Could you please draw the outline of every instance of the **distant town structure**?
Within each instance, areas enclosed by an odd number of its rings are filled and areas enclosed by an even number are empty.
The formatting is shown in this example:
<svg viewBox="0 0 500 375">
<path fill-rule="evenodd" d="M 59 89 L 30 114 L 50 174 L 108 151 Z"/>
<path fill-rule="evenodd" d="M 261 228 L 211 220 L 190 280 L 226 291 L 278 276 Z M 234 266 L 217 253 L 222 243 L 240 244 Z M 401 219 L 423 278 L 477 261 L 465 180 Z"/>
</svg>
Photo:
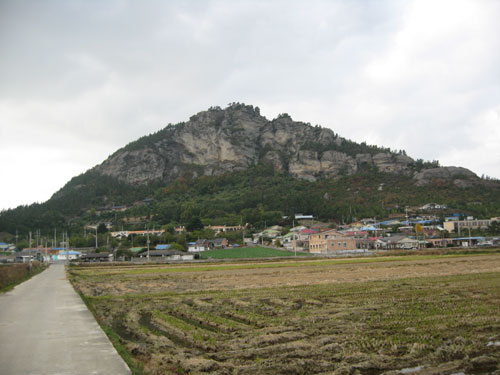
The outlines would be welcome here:
<svg viewBox="0 0 500 375">
<path fill-rule="evenodd" d="M 450 233 L 459 232 L 463 230 L 472 229 L 486 229 L 490 226 L 492 222 L 496 221 L 500 221 L 500 217 L 495 217 L 495 218 L 479 220 L 469 216 L 466 220 L 452 220 L 444 221 L 443 225 L 444 229 Z"/>
</svg>

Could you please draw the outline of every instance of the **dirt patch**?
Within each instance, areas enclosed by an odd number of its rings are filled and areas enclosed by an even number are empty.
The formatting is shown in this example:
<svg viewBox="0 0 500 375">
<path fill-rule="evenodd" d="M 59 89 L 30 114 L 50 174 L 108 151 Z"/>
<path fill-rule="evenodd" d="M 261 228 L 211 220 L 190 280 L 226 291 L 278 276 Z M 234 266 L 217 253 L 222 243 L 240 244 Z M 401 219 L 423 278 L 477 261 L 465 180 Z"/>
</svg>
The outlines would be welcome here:
<svg viewBox="0 0 500 375">
<path fill-rule="evenodd" d="M 72 269 L 72 279 L 76 287 L 85 293 L 99 320 L 115 328 L 125 346 L 135 360 L 142 363 L 146 374 L 338 374 L 394 375 L 406 373 L 417 374 L 490 374 L 499 372 L 500 346 L 493 344 L 499 341 L 500 323 L 500 255 L 402 260 L 386 262 L 341 264 L 317 262 L 290 268 L 277 261 L 274 268 L 243 267 L 234 267 L 168 272 L 121 273 L 115 266 L 111 274 L 104 268 L 94 273 Z"/>
</svg>

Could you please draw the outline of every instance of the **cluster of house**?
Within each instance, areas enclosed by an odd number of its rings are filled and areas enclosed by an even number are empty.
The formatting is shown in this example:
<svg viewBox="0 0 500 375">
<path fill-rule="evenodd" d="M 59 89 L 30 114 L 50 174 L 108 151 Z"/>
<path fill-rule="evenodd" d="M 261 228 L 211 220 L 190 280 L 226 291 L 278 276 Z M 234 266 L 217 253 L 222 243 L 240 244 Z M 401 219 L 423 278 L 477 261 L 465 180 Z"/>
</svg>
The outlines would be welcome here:
<svg viewBox="0 0 500 375">
<path fill-rule="evenodd" d="M 115 231 L 110 233 L 112 237 L 119 239 L 126 238 L 129 236 L 146 236 L 150 235 L 151 236 L 160 236 L 166 231 L 164 230 L 154 230 L 156 229 L 151 230 L 147 229 L 149 230 L 139 230 L 127 231 L 129 230 Z"/>
<path fill-rule="evenodd" d="M 253 243 L 269 243 L 278 244 L 292 251 L 307 251 L 311 253 L 323 254 L 334 252 L 359 252 L 369 250 L 417 249 L 429 247 L 436 247 L 459 246 L 464 247 L 500 244 L 499 239 L 495 237 L 488 238 L 481 236 L 465 236 L 464 229 L 486 229 L 494 221 L 500 221 L 500 218 L 493 218 L 486 220 L 478 220 L 471 217 L 460 221 L 456 215 L 445 219 L 444 223 L 440 226 L 440 220 L 435 217 L 417 217 L 412 219 L 400 220 L 395 219 L 379 222 L 371 219 L 367 219 L 345 226 L 340 226 L 335 229 L 324 228 L 320 225 L 298 226 L 291 229 L 289 233 L 282 235 L 283 228 L 279 226 L 273 226 L 259 233 L 254 234 Z M 458 232 L 458 237 L 450 238 L 444 233 L 455 233 Z M 391 231 L 394 226 L 398 227 L 397 232 Z"/>
<path fill-rule="evenodd" d="M 216 249 L 221 249 L 225 248 L 230 244 L 226 238 L 216 238 L 211 240 L 203 239 L 197 240 L 196 242 L 192 242 L 188 243 L 188 252 L 199 252 Z"/>
<path fill-rule="evenodd" d="M 0 263 L 25 263 L 36 260 L 42 262 L 52 262 L 73 260 L 88 261 L 113 261 L 113 253 L 93 253 L 94 248 L 84 248 L 76 250 L 72 250 L 64 248 L 46 248 L 41 246 L 34 248 L 26 248 L 20 251 L 13 251 L 7 255 L 0 256 Z"/>
<path fill-rule="evenodd" d="M 307 227 L 302 225 L 291 228 L 288 233 L 283 234 L 284 228 L 280 226 L 273 226 L 253 235 L 253 238 L 243 238 L 245 245 L 265 244 L 283 247 L 291 251 L 302 251 L 317 254 L 352 252 L 363 252 L 370 250 L 416 249 L 430 247 L 500 245 L 499 237 L 471 236 L 471 230 L 486 229 L 495 221 L 500 222 L 500 217 L 479 220 L 469 216 L 461 221 L 459 214 L 455 214 L 442 220 L 434 216 L 396 218 L 378 222 L 373 219 L 366 219 L 347 225 L 340 225 L 333 229 L 314 224 L 312 215 L 295 216 L 297 220 L 312 220 Z M 15 245 L 0 242 L 0 263 L 38 261 L 60 261 L 77 260 L 81 262 L 109 262 L 114 260 L 114 254 L 110 252 L 96 253 L 94 248 L 68 249 L 64 247 L 43 248 L 45 247 L 30 248 L 17 251 Z M 141 262 L 153 259 L 158 261 L 183 260 L 192 260 L 198 257 L 197 253 L 209 250 L 226 248 L 230 246 L 228 239 L 219 237 L 212 239 L 202 239 L 188 243 L 188 252 L 172 250 L 168 244 L 160 244 L 146 252 L 142 246 L 130 249 L 133 254 L 132 261 Z M 137 236 L 162 235 L 165 230 L 111 231 L 112 236 L 118 239 L 132 235 Z M 221 225 L 204 227 L 212 230 L 217 234 L 245 230 L 248 226 L 232 226 Z M 185 231 L 185 227 L 178 227 L 176 231 Z M 449 234 L 454 234 L 453 239 Z M 436 209 L 435 204 L 431 208 Z"/>
</svg>

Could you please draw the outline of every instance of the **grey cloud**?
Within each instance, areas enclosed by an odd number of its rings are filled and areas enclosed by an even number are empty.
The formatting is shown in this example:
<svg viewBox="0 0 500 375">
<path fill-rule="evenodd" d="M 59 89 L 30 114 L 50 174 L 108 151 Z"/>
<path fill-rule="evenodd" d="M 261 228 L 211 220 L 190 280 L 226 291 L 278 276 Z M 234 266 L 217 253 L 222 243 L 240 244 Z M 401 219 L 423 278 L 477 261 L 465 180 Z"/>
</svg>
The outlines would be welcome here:
<svg viewBox="0 0 500 375">
<path fill-rule="evenodd" d="M 485 173 L 500 177 L 500 155 L 491 145 L 492 140 L 500 141 L 500 135 L 490 130 L 499 118 L 492 115 L 498 111 L 500 78 L 499 63 L 499 3 L 466 1 L 376 1 L 189 1 L 11 1 L 5 0 L 0 3 L 0 128 L 3 140 L 24 149 L 24 156 L 16 161 L 12 173 L 30 168 L 29 158 L 41 158 L 43 146 L 51 157 L 45 173 L 51 174 L 58 167 L 69 172 L 58 174 L 60 187 L 77 171 L 81 172 L 100 162 L 118 148 L 142 135 L 156 131 L 167 124 L 186 120 L 191 115 L 210 106 L 239 101 L 259 106 L 263 114 L 271 118 L 285 111 L 297 119 L 330 127 L 346 138 L 407 150 L 410 155 L 469 167 L 479 174 Z M 14 198 L 15 190 L 0 206 L 5 207 L 49 198 L 52 184 L 40 198 L 35 192 Z M 488 163 L 477 155 L 482 146 L 492 148 Z M 74 160 L 75 169 L 68 168 L 67 160 Z M 32 145 L 38 146 L 36 155 L 29 150 Z"/>
</svg>

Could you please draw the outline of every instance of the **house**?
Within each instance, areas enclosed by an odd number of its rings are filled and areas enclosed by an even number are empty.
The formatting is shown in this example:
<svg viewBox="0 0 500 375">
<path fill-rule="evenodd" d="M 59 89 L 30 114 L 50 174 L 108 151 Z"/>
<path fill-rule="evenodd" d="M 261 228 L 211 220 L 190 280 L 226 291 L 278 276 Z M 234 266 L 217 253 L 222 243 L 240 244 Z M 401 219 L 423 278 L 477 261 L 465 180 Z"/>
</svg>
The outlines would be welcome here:
<svg viewBox="0 0 500 375">
<path fill-rule="evenodd" d="M 155 250 L 168 250 L 170 247 L 170 245 L 168 244 L 157 244 L 155 248 Z"/>
<path fill-rule="evenodd" d="M 420 248 L 420 244 L 419 240 L 410 238 L 408 237 L 406 237 L 398 241 L 399 248 L 404 249 L 418 249 Z"/>
<path fill-rule="evenodd" d="M 139 236 L 137 235 L 143 236 L 143 237 L 148 235 L 155 236 L 160 236 L 166 231 L 162 230 L 139 230 L 135 231 L 123 231 L 111 232 L 111 236 L 116 238 L 120 238 L 127 237 L 131 235 L 132 235 Z"/>
<path fill-rule="evenodd" d="M 81 254 L 79 252 L 68 250 L 70 251 L 60 251 L 58 255 L 54 255 L 53 258 L 53 260 L 74 260 L 79 258 Z"/>
<path fill-rule="evenodd" d="M 376 237 L 369 237 L 367 238 L 356 238 L 356 248 L 359 249 L 375 249 L 376 247 L 376 242 L 378 238 Z"/>
<path fill-rule="evenodd" d="M 113 260 L 113 253 L 103 252 L 101 253 L 90 253 L 82 255 L 79 260 L 82 262 L 112 262 Z"/>
<path fill-rule="evenodd" d="M 149 250 L 149 259 L 154 261 L 169 260 L 194 260 L 195 255 L 186 253 L 181 251 L 173 250 Z M 138 258 L 143 260 L 148 258 L 148 252 L 144 252 L 140 254 L 139 253 Z"/>
<path fill-rule="evenodd" d="M 434 247 L 443 247 L 452 246 L 453 244 L 453 240 L 450 238 L 430 238 L 432 239 L 427 239 L 427 242 L 431 244 L 433 248 Z"/>
<path fill-rule="evenodd" d="M 248 225 L 247 223 L 245 226 L 238 225 L 236 226 L 216 225 L 211 225 L 203 227 L 206 229 L 212 229 L 215 233 L 216 235 L 222 232 L 241 231 L 245 229 Z"/>
<path fill-rule="evenodd" d="M 33 258 L 31 255 L 25 255 L 18 253 L 15 257 L 15 261 L 18 263 L 25 263 L 29 262 L 34 259 Z"/>
<path fill-rule="evenodd" d="M 291 232 L 286 235 L 282 237 L 282 244 L 287 250 L 292 251 L 307 251 L 309 248 L 309 236 L 304 240 L 300 239 L 300 235 L 297 233 Z"/>
<path fill-rule="evenodd" d="M 314 253 L 327 253 L 339 251 L 350 250 L 356 250 L 356 238 L 347 236 L 333 229 L 322 232 L 309 235 L 309 252 Z"/>
<path fill-rule="evenodd" d="M 420 207 L 420 210 L 433 210 L 446 209 L 447 207 L 447 206 L 443 204 L 432 203 L 428 203 Z"/>
<path fill-rule="evenodd" d="M 471 217 L 469 217 L 465 220 L 448 220 L 443 223 L 444 229 L 450 233 L 452 233 L 456 231 L 460 234 L 462 230 L 475 229 L 486 229 L 490 226 L 493 221 L 499 221 L 499 218 L 484 219 L 482 220 L 474 219 Z"/>
<path fill-rule="evenodd" d="M 283 228 L 279 226 L 273 226 L 259 233 L 253 234 L 253 239 L 255 244 L 256 243 L 261 240 L 266 239 L 274 239 L 280 236 L 281 235 L 281 231 Z"/>
<path fill-rule="evenodd" d="M 313 215 L 296 214 L 295 215 L 295 220 L 312 220 L 314 219 Z"/>
<path fill-rule="evenodd" d="M 188 244 L 188 252 L 196 252 L 205 251 L 209 249 L 209 247 L 207 241 L 204 239 L 200 239 L 202 240 L 198 240 L 194 243 L 192 243 Z"/>
<path fill-rule="evenodd" d="M 1 255 L 0 258 L 0 263 L 14 263 L 16 260 L 16 256 L 14 255 Z"/>
<path fill-rule="evenodd" d="M 16 246 L 12 244 L 8 244 L 3 242 L 0 242 L 0 251 L 5 252 L 11 252 L 15 251 Z"/>
<path fill-rule="evenodd" d="M 211 249 L 221 249 L 227 247 L 229 244 L 228 240 L 225 238 L 216 238 L 212 240 L 207 240 L 208 247 Z"/>
<path fill-rule="evenodd" d="M 133 254 L 142 252 L 145 248 L 143 247 L 131 247 L 130 250 L 131 254 L 132 252 Z"/>
<path fill-rule="evenodd" d="M 399 241 L 406 237 L 403 235 L 392 235 L 394 236 L 380 238 L 376 240 L 375 245 L 376 249 L 383 249 L 388 250 L 395 249 L 399 248 Z"/>
</svg>

